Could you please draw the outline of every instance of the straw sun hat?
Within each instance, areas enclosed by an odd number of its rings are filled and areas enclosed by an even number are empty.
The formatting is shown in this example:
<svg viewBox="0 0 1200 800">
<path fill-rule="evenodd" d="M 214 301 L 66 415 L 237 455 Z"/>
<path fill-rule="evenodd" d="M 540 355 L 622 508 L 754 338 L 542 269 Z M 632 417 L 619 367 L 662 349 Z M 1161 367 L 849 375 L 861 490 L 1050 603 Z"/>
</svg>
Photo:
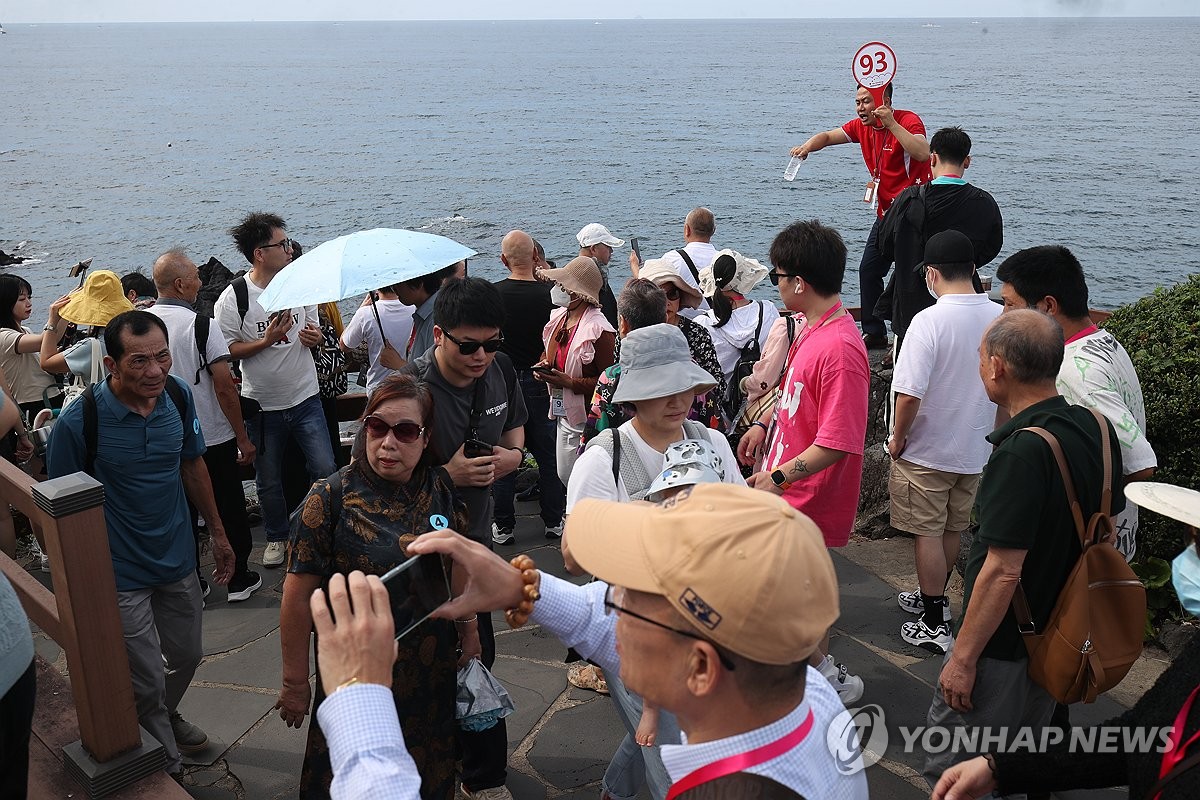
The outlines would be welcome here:
<svg viewBox="0 0 1200 800">
<path fill-rule="evenodd" d="M 70 322 L 80 325 L 105 326 L 115 315 L 135 309 L 124 293 L 119 277 L 113 272 L 106 270 L 95 270 L 87 276 L 82 287 L 74 293 L 60 311 L 60 316 Z"/>
<path fill-rule="evenodd" d="M 578 256 L 560 268 L 538 271 L 538 275 L 557 284 L 564 290 L 585 299 L 593 306 L 600 306 L 599 296 L 603 283 L 603 277 L 594 259 L 587 256 Z"/>
</svg>

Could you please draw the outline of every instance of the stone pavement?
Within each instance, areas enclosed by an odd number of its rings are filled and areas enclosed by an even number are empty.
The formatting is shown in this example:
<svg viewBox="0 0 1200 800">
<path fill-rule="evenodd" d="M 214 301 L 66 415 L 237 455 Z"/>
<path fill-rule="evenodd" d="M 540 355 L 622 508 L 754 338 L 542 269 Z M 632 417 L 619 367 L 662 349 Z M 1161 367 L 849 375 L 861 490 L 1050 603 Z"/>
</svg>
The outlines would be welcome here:
<svg viewBox="0 0 1200 800">
<path fill-rule="evenodd" d="M 208 731 L 210 747 L 188 759 L 184 784 L 193 797 L 213 800 L 295 798 L 306 733 L 285 727 L 273 709 L 280 682 L 278 617 L 283 571 L 261 569 L 265 584 L 250 600 L 230 606 L 224 599 L 224 590 L 214 585 L 205 613 L 205 658 L 180 709 L 184 717 Z M 883 761 L 867 770 L 872 797 L 905 800 L 929 797 L 928 789 L 919 776 L 921 753 L 904 753 L 897 726 L 922 726 L 942 659 L 903 642 L 896 631 L 909 616 L 895 605 L 895 588 L 859 564 L 888 563 L 886 573 L 898 587 L 913 584 L 911 543 L 899 537 L 881 541 L 857 540 L 834 557 L 842 590 L 842 615 L 834 632 L 832 652 L 865 680 L 866 694 L 857 705 L 878 704 L 885 713 L 890 739 Z M 511 632 L 497 614 L 498 654 L 495 672 L 512 694 L 517 711 L 507 720 L 511 753 L 508 785 L 517 799 L 598 797 L 601 775 L 624 732 L 607 698 L 567 685 L 563 646 L 535 625 Z M 505 557 L 528 551 L 542 568 L 562 575 L 557 543 L 546 541 L 534 504 L 519 504 L 516 546 L 498 548 Z M 1103 696 L 1094 706 L 1072 709 L 1075 724 L 1097 723 L 1122 710 L 1113 700 Z M 38 653 L 65 670 L 65 660 L 53 641 L 38 633 Z M 1155 669 L 1126 679 L 1141 682 L 1124 698 L 1137 697 L 1153 680 Z M 1123 797 L 1123 793 L 1096 792 L 1088 797 Z M 261 547 L 250 560 L 261 559 Z"/>
</svg>

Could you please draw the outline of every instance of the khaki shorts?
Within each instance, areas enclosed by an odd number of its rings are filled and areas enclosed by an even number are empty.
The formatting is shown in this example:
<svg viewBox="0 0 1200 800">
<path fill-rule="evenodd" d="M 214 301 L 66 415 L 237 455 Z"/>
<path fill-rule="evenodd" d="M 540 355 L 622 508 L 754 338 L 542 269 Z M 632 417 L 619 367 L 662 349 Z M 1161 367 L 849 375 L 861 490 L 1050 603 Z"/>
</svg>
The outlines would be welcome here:
<svg viewBox="0 0 1200 800">
<path fill-rule="evenodd" d="M 969 526 L 971 512 L 980 478 L 980 474 L 964 475 L 929 468 L 901 459 L 892 462 L 889 478 L 891 524 L 894 528 L 920 536 L 939 536 L 946 532 L 961 532 Z"/>
</svg>

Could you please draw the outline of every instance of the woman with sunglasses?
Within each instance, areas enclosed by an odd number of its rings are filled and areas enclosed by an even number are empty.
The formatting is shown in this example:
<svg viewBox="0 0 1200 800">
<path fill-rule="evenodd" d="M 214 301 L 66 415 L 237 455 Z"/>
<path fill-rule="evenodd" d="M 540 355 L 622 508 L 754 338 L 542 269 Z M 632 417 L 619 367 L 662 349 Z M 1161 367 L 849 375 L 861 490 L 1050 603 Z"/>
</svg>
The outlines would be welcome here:
<svg viewBox="0 0 1200 800">
<path fill-rule="evenodd" d="M 563 484 L 567 485 L 578 451 L 587 415 L 587 409 L 600 374 L 615 362 L 616 332 L 602 312 L 599 298 L 604 278 L 592 257 L 578 256 L 561 268 L 537 271 L 538 276 L 555 284 L 550 297 L 558 307 L 543 330 L 545 349 L 542 360 L 532 368 L 535 379 L 547 382 L 550 393 L 550 416 L 557 423 L 558 474 Z"/>
<path fill-rule="evenodd" d="M 1129 786 L 1129 800 L 1192 800 L 1200 796 L 1200 636 L 1194 630 L 1169 666 L 1133 707 L 1095 729 L 1077 728 L 1060 742 L 1043 746 L 1033 753 L 1016 746 L 1012 752 L 989 753 L 955 765 L 945 771 L 933 790 L 932 800 L 965 800 L 996 795 Z M 1183 523 L 1188 530 L 1187 546 L 1172 562 L 1172 581 L 1182 607 L 1191 615 L 1200 616 L 1200 542 L 1196 529 L 1200 527 L 1200 492 L 1168 484 L 1151 482 L 1130 482 L 1125 488 L 1126 497 L 1142 508 L 1158 512 Z M 1139 734 L 1152 736 L 1148 746 L 1131 746 Z M 1101 743 L 1084 751 L 1078 746 L 1079 741 Z"/>
<path fill-rule="evenodd" d="M 707 393 L 697 396 L 688 415 L 711 429 L 724 431 L 725 427 L 720 410 L 720 399 L 726 395 L 726 381 L 709 330 L 681 314 L 681 309 L 695 309 L 699 307 L 702 298 L 699 290 L 686 282 L 675 270 L 671 263 L 663 259 L 651 259 L 642 264 L 639 277 L 652 281 L 664 291 L 667 300 L 666 313 L 666 323 L 677 326 L 684 333 L 693 362 L 717 379 L 717 386 Z"/>
<path fill-rule="evenodd" d="M 469 529 L 465 509 L 444 469 L 428 465 L 427 449 L 433 417 L 433 397 L 427 385 L 410 375 L 390 376 L 370 395 L 350 465 L 314 485 L 295 516 L 289 544 L 280 624 L 283 661 L 283 687 L 276 705 L 285 724 L 299 728 L 309 710 L 308 659 L 312 619 L 308 600 L 315 589 L 327 585 L 331 575 L 359 570 L 380 576 L 407 559 L 406 546 L 418 535 L 438 528 Z M 476 619 L 459 621 L 427 620 L 399 640 L 392 689 L 398 715 L 405 726 L 407 743 L 422 778 L 421 797 L 449 800 L 455 792 L 455 702 L 458 665 L 481 653 Z M 300 786 L 301 798 L 328 798 L 332 772 L 328 745 L 314 714 L 324 697 L 341 687 L 324 687 L 318 680 Z"/>
</svg>

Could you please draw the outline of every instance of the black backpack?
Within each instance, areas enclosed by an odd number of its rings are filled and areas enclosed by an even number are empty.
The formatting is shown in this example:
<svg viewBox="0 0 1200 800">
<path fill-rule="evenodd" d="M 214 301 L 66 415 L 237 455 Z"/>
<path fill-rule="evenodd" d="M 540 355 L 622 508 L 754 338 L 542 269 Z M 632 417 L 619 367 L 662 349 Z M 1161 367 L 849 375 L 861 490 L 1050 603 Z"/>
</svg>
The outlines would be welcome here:
<svg viewBox="0 0 1200 800">
<path fill-rule="evenodd" d="M 751 374 L 755 365 L 761 357 L 760 337 L 763 320 L 763 304 L 758 302 L 758 320 L 754 333 L 741 349 L 735 366 L 726 388 L 726 395 L 721 404 L 722 411 L 725 416 L 728 427 L 731 431 L 745 399 L 745 394 L 740 387 L 743 379 Z"/>
</svg>

